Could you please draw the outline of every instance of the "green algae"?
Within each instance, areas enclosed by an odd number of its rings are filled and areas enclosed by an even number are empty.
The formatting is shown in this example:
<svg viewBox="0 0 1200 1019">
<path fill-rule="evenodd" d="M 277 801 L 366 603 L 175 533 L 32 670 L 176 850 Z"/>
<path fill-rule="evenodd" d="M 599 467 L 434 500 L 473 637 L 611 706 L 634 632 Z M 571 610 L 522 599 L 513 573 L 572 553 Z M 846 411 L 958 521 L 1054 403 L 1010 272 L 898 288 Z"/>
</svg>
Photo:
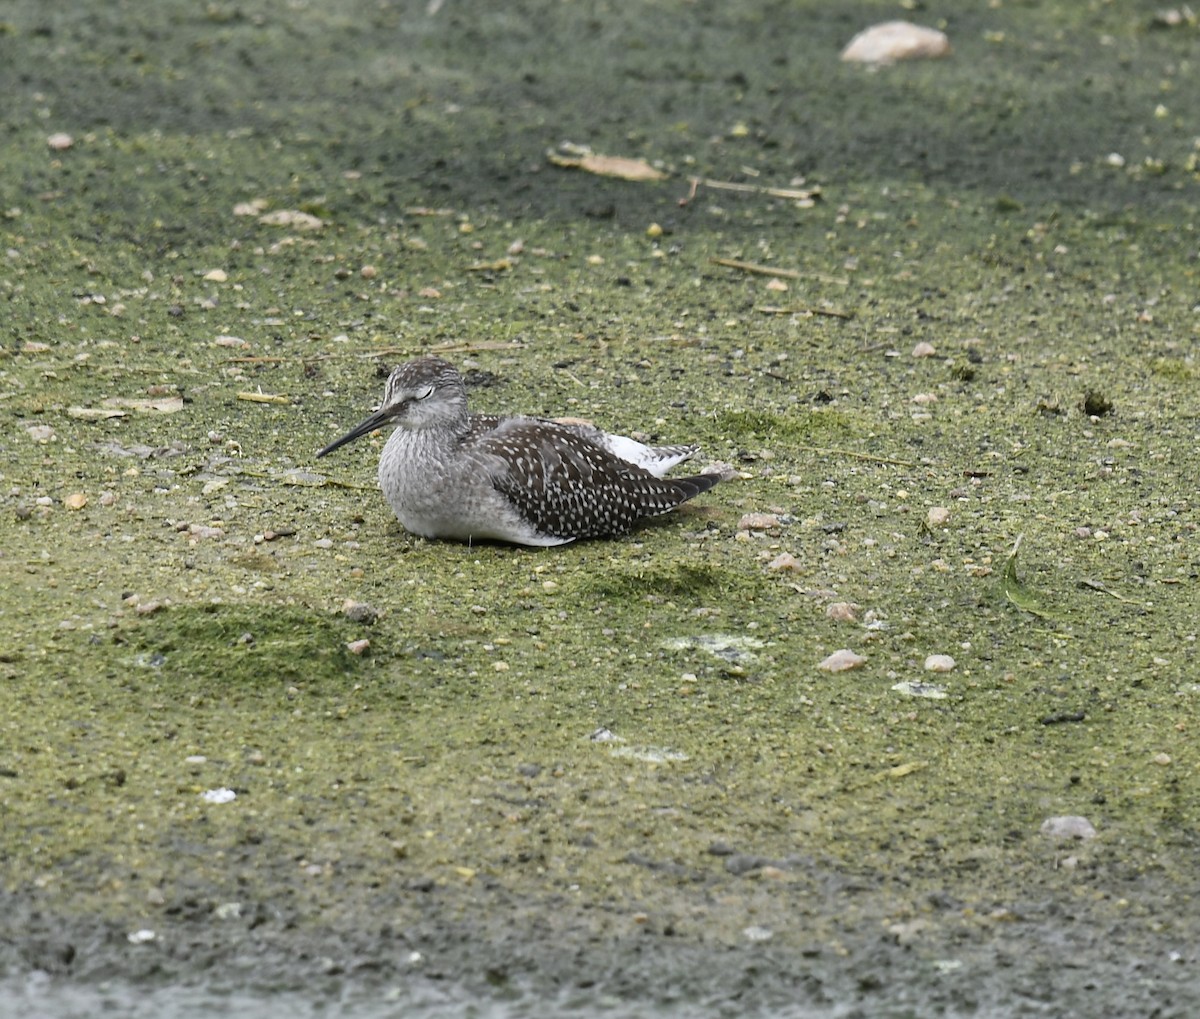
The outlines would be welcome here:
<svg viewBox="0 0 1200 1019">
<path fill-rule="evenodd" d="M 234 937 L 214 920 L 230 902 L 278 944 L 322 945 L 331 931 L 366 930 L 374 957 L 386 954 L 385 924 L 514 956 L 511 931 L 536 918 L 540 946 L 678 942 L 732 951 L 749 925 L 769 927 L 781 955 L 814 950 L 869 968 L 882 930 L 921 919 L 914 952 L 926 961 L 963 950 L 976 973 L 995 948 L 1062 925 L 1044 903 L 1085 916 L 1096 935 L 1075 948 L 1105 980 L 1127 969 L 1101 942 L 1120 929 L 1139 958 L 1194 935 L 1196 808 L 1195 584 L 1194 176 L 1174 113 L 1196 89 L 1181 34 L 1146 32 L 1112 5 L 1048 5 L 957 17 L 972 58 L 874 75 L 789 55 L 773 38 L 781 7 L 670 8 L 691 34 L 657 10 L 642 24 L 603 8 L 578 43 L 573 12 L 556 5 L 468 16 L 451 2 L 443 22 L 373 5 L 317 12 L 289 28 L 265 5 L 187 13 L 176 43 L 159 7 L 123 27 L 115 9 L 51 13 L 19 4 L 6 37 L 26 52 L 6 123 L 3 406 L 6 415 L 0 632 L 4 890 L 57 915 Z M 375 439 L 314 470 L 313 453 L 378 399 L 380 367 L 437 348 L 491 375 L 471 396 L 480 409 L 576 414 L 671 441 L 695 441 L 748 474 L 624 540 L 546 551 L 441 544 L 404 536 L 373 489 Z M 646 187 L 550 169 L 541 153 L 576 132 L 599 150 L 661 158 L 677 178 Z M 685 206 L 687 172 L 734 178 L 751 166 L 754 181 L 814 176 L 824 193 L 816 207 L 701 192 Z M 762 311 L 785 301 L 760 279 L 712 264 L 734 256 L 819 275 L 791 282 L 786 301 L 853 308 L 853 320 Z M 184 396 L 183 411 L 91 421 L 68 411 L 165 387 Z M 896 695 L 934 651 L 957 658 L 941 702 Z M 1042 818 L 1071 812 L 1091 817 L 1101 837 L 1065 850 L 1037 835 Z M 252 198 L 326 219 L 312 234 L 280 229 L 232 211 Z M 594 47 L 609 60 L 532 62 L 535 22 L 565 47 Z M 1033 621 L 1013 599 L 1011 547 L 1022 533 L 1021 582 L 1054 616 Z M 1044 117 L 1086 67 L 1089 85 L 1051 140 Z M 852 25 L 845 14 L 816 19 L 810 41 L 834 55 Z M 761 641 L 753 658 L 731 663 L 706 648 L 729 634 Z M 866 655 L 863 669 L 829 676 L 815 665 L 841 646 Z M 409 61 L 371 38 L 404 29 L 423 56 Z M 737 535 L 744 512 L 777 513 L 777 533 Z M 1145 49 L 1168 90 L 1119 69 Z M 930 120 L 918 143 L 895 115 L 898 106 Z M 43 136 L 61 127 L 77 136 L 71 150 L 50 152 Z M 832 601 L 857 603 L 857 625 L 826 616 Z M 345 617 L 346 599 L 377 607 L 373 623 Z M 735 46 L 728 72 L 698 59 Z M 1102 393 L 1109 413 L 1085 414 L 1086 393 Z M 1030 26 L 1044 32 L 1040 49 L 1013 41 Z M 205 801 L 213 788 L 234 789 L 233 805 Z M 785 550 L 796 568 L 767 568 Z"/>
</svg>

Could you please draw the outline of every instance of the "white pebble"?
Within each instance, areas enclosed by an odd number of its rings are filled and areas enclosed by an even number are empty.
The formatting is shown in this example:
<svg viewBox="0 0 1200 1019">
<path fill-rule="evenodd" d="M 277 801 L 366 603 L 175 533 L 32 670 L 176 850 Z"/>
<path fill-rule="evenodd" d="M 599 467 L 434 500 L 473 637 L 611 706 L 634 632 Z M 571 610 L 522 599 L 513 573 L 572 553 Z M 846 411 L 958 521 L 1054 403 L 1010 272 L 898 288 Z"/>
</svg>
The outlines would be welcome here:
<svg viewBox="0 0 1200 1019">
<path fill-rule="evenodd" d="M 899 20 L 876 24 L 856 34 L 840 55 L 842 60 L 877 65 L 889 64 L 899 60 L 941 57 L 947 55 L 951 49 L 948 38 L 943 32 Z"/>
<path fill-rule="evenodd" d="M 923 683 L 905 680 L 894 684 L 890 689 L 907 696 L 920 697 L 930 699 L 946 699 L 947 695 L 944 689 L 934 684 Z"/>
<path fill-rule="evenodd" d="M 1094 838 L 1097 833 L 1092 824 L 1083 816 L 1068 815 L 1062 816 L 1050 817 L 1044 820 L 1040 827 L 1041 834 L 1056 838 L 1074 838 L 1085 840 Z"/>
<path fill-rule="evenodd" d="M 930 527 L 943 527 L 948 523 L 950 516 L 950 512 L 948 508 L 939 506 L 930 508 L 927 514 L 927 522 Z"/>
<path fill-rule="evenodd" d="M 923 358 L 933 356 L 936 352 L 935 348 L 930 342 L 922 341 L 915 345 L 912 351 L 913 358 Z"/>
<path fill-rule="evenodd" d="M 854 603 L 841 601 L 829 604 L 825 610 L 826 618 L 836 622 L 856 622 L 860 606 Z"/>
<path fill-rule="evenodd" d="M 747 513 L 740 518 L 737 526 L 739 530 L 767 530 L 779 527 L 780 521 L 777 515 L 766 513 Z"/>
<path fill-rule="evenodd" d="M 323 228 L 325 224 L 321 219 L 311 214 L 296 210 L 278 210 L 259 217 L 258 222 L 264 225 L 290 227 L 300 230 L 317 230 Z"/>
<path fill-rule="evenodd" d="M 33 441 L 40 443 L 45 443 L 53 441 L 56 437 L 56 433 L 52 427 L 48 425 L 33 425 L 26 428 L 27 433 Z"/>
<path fill-rule="evenodd" d="M 768 564 L 767 568 L 774 571 L 787 570 L 796 570 L 800 568 L 800 565 L 793 555 L 785 552 L 776 557 Z"/>
<path fill-rule="evenodd" d="M 201 793 L 201 797 L 205 802 L 213 804 L 223 804 L 231 802 L 236 799 L 236 792 L 228 788 L 217 788 L 206 790 Z"/>
<path fill-rule="evenodd" d="M 866 663 L 867 659 L 848 649 L 841 649 L 828 656 L 818 664 L 818 668 L 831 673 L 845 671 L 856 668 Z"/>
<path fill-rule="evenodd" d="M 956 666 L 956 662 L 954 658 L 948 655 L 942 654 L 931 654 L 924 660 L 924 667 L 926 671 L 935 672 L 951 672 Z"/>
</svg>

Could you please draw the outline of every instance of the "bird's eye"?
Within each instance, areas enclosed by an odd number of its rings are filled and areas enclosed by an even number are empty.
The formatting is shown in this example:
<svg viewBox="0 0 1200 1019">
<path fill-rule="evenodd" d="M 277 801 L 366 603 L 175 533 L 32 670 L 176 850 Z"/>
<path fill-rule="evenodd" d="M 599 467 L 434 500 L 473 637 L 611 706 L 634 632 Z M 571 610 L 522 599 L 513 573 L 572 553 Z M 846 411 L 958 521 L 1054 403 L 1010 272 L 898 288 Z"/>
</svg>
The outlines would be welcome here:
<svg viewBox="0 0 1200 1019">
<path fill-rule="evenodd" d="M 416 393 L 416 398 L 419 400 L 423 400 L 427 398 L 434 392 L 434 386 L 426 386 Z"/>
</svg>

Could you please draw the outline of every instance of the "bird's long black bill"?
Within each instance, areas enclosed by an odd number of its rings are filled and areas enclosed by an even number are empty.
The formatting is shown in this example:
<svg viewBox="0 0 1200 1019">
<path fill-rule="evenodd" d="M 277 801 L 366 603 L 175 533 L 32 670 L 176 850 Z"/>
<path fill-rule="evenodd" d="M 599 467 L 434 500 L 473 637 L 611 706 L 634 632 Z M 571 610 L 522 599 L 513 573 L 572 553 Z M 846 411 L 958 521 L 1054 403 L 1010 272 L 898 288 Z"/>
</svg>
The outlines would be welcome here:
<svg viewBox="0 0 1200 1019">
<path fill-rule="evenodd" d="M 316 455 L 319 458 L 364 435 L 374 431 L 386 424 L 389 416 L 380 411 L 367 418 L 348 432 L 319 451 Z"/>
</svg>

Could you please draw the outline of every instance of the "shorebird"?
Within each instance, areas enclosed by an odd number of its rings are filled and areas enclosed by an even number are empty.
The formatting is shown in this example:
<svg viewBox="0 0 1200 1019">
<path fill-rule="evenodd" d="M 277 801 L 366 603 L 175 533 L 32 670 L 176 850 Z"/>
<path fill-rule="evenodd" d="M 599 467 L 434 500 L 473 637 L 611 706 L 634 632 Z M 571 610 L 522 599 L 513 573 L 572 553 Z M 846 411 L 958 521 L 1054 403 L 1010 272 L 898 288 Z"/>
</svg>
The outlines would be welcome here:
<svg viewBox="0 0 1200 1019">
<path fill-rule="evenodd" d="M 539 417 L 477 414 L 469 411 L 464 380 L 454 365 L 429 355 L 397 366 L 387 380 L 380 409 L 317 453 L 318 458 L 387 424 L 395 426 L 383 449 L 378 468 L 380 487 L 403 527 L 419 536 L 470 541 L 488 539 L 532 546 L 554 546 L 585 538 L 616 536 L 628 532 L 642 519 L 664 513 L 714 486 L 720 478 L 712 473 L 669 480 L 662 475 L 697 452 L 696 445 L 651 446 L 581 423 L 561 422 Z"/>
</svg>

